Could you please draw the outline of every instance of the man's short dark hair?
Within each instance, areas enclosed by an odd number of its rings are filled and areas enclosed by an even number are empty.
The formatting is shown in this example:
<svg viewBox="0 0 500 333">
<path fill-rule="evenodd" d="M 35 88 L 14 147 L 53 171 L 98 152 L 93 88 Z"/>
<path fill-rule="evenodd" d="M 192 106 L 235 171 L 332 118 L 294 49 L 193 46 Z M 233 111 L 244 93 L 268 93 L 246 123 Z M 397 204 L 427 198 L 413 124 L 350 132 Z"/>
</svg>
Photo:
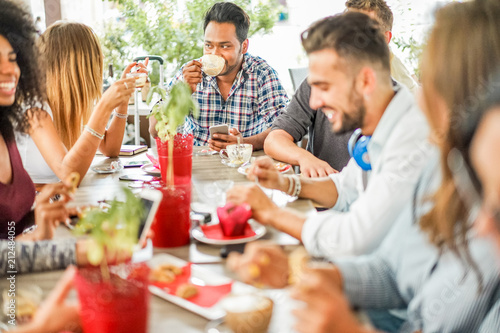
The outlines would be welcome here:
<svg viewBox="0 0 500 333">
<path fill-rule="evenodd" d="M 383 69 L 390 73 L 390 59 L 389 50 L 382 32 L 379 23 L 363 13 L 355 12 L 349 12 L 328 17 L 314 23 L 305 31 L 301 35 L 303 47 L 308 54 L 326 49 L 332 49 L 343 59 L 353 64 L 360 64 L 365 63 L 376 64 L 380 64 Z M 349 66 L 352 70 L 354 66 Z"/>
<path fill-rule="evenodd" d="M 204 32 L 208 24 L 212 21 L 220 23 L 231 23 L 235 26 L 237 37 L 240 43 L 242 43 L 247 39 L 250 22 L 249 17 L 243 9 L 233 3 L 229 2 L 220 2 L 215 4 L 209 9 L 205 15 L 204 24 Z"/>
<path fill-rule="evenodd" d="M 346 8 L 351 9 L 361 10 L 368 11 L 373 11 L 377 17 L 380 21 L 380 23 L 385 30 L 386 31 L 392 31 L 393 23 L 393 14 L 390 8 L 384 0 L 347 0 L 345 4 Z"/>
</svg>

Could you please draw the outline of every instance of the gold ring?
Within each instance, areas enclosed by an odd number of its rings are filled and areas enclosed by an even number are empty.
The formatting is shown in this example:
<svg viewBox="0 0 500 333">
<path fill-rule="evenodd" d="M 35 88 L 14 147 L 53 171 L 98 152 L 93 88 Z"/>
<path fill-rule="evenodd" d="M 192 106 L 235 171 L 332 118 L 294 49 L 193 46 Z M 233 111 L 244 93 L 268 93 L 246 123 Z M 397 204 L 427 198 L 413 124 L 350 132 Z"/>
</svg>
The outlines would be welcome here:
<svg viewBox="0 0 500 333">
<path fill-rule="evenodd" d="M 128 85 L 125 81 L 124 84 L 127 90 L 128 89 L 129 89 Z"/>
</svg>

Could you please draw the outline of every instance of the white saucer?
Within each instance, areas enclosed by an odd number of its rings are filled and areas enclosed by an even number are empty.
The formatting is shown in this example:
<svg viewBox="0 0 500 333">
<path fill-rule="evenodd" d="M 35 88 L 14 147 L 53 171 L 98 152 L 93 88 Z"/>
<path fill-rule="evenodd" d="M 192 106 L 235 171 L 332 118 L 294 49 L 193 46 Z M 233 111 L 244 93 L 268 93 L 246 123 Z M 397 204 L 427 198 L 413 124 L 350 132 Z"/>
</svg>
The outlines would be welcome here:
<svg viewBox="0 0 500 333">
<path fill-rule="evenodd" d="M 232 163 L 227 161 L 229 160 L 225 159 L 221 159 L 222 164 L 223 164 L 230 167 L 238 167 L 242 165 L 243 164 L 245 163 Z"/>
<path fill-rule="evenodd" d="M 141 167 L 141 170 L 150 175 L 157 176 L 157 177 L 161 176 L 161 172 L 158 168 L 154 167 L 152 163 L 148 163 L 150 164 L 146 164 Z"/>
</svg>

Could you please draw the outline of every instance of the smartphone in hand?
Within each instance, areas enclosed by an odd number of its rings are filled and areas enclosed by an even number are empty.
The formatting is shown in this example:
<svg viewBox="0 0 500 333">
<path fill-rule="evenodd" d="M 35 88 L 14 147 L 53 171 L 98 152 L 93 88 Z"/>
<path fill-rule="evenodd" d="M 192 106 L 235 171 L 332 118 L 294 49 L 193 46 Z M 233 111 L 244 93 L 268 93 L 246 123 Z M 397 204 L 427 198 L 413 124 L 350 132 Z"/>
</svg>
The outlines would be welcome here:
<svg viewBox="0 0 500 333">
<path fill-rule="evenodd" d="M 229 128 L 228 124 L 220 124 L 222 125 L 218 125 L 210 126 L 209 129 L 210 139 L 214 140 L 213 139 L 213 134 L 218 133 L 228 135 L 229 133 Z"/>
</svg>

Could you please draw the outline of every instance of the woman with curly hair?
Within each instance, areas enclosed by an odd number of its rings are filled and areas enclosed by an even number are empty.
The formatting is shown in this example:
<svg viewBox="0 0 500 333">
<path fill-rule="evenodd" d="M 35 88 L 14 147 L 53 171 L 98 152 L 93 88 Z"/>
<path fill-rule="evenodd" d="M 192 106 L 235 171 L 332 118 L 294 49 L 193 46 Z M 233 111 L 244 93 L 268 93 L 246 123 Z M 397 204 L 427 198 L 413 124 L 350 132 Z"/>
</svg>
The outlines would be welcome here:
<svg viewBox="0 0 500 333">
<path fill-rule="evenodd" d="M 22 165 L 14 137 L 15 128 L 26 129 L 30 127 L 24 116 L 22 105 L 34 105 L 43 97 L 42 80 L 37 60 L 38 54 L 35 44 L 36 31 L 30 15 L 11 0 L 0 0 L 0 72 L 0 275 L 4 275 L 9 270 L 24 272 L 63 268 L 71 264 L 86 263 L 86 248 L 85 243 L 70 239 L 54 241 L 45 240 L 52 238 L 55 227 L 69 217 L 65 204 L 70 198 L 67 185 L 60 183 L 46 186 L 36 198 L 35 210 L 31 210 L 35 200 L 35 187 Z M 15 269 L 8 269 L 8 254 L 15 238 L 16 264 Z M 35 222 L 37 227 L 30 233 L 22 233 Z M 55 201 L 51 200 L 57 193 L 61 200 Z"/>
<path fill-rule="evenodd" d="M 135 65 L 142 72 L 147 73 L 145 64 L 130 63 L 122 74 L 122 78 L 116 82 L 102 94 L 103 56 L 99 40 L 91 28 L 81 23 L 59 22 L 49 27 L 37 41 L 43 61 L 42 67 L 46 74 L 47 103 L 25 107 L 31 127 L 25 134 L 18 135 L 16 139 L 23 163 L 35 184 L 53 183 L 66 178 L 71 172 L 77 172 L 83 177 L 88 170 L 98 148 L 104 155 L 112 157 L 118 156 L 121 146 L 127 118 L 128 101 L 135 88 L 134 78 L 125 78 Z M 39 110 L 37 116 L 33 116 L 33 110 Z M 106 127 L 112 113 L 113 117 L 108 127 Z"/>
<path fill-rule="evenodd" d="M 62 184 L 48 188 L 37 200 L 37 208 L 33 213 L 31 209 L 35 200 L 35 188 L 29 176 L 24 169 L 16 145 L 14 134 L 14 129 L 25 130 L 29 129 L 29 124 L 24 116 L 23 105 L 34 106 L 39 99 L 43 97 L 43 86 L 37 61 L 38 53 L 34 43 L 35 30 L 28 14 L 21 11 L 11 2 L 4 2 L 2 6 L 0 25 L 0 171 L 0 239 L 18 235 L 33 222 L 34 214 L 43 212 L 44 217 L 36 222 L 49 225 L 67 218 L 67 213 L 64 208 L 64 200 L 56 203 L 44 210 L 44 206 L 57 191 L 66 194 L 62 197 L 68 199 L 66 187 Z M 33 234 L 45 238 L 41 228 Z"/>
</svg>

